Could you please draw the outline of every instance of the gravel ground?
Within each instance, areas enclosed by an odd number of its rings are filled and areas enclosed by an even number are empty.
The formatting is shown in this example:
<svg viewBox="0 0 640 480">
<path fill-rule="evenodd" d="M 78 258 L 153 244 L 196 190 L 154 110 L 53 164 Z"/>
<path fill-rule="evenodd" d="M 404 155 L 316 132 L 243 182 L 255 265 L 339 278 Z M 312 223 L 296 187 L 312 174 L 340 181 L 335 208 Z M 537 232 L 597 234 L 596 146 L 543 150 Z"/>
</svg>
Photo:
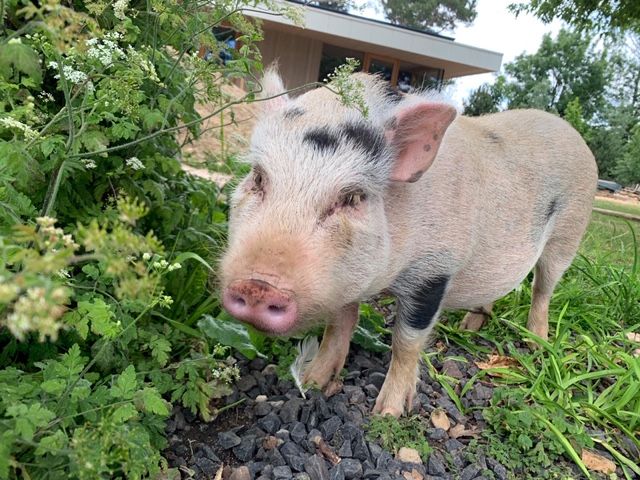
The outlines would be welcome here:
<svg viewBox="0 0 640 480">
<path fill-rule="evenodd" d="M 260 359 L 238 361 L 243 376 L 237 383 L 234 393 L 224 400 L 227 405 L 242 399 L 246 400 L 237 407 L 226 411 L 210 423 L 203 423 L 188 411 L 177 408 L 168 423 L 167 430 L 170 445 L 164 453 L 177 478 L 205 479 L 257 480 L 308 479 L 315 480 L 370 479 L 434 480 L 438 479 L 483 480 L 508 478 L 507 469 L 496 460 L 468 448 L 472 436 L 456 436 L 455 432 L 461 430 L 479 432 L 485 427 L 481 407 L 463 416 L 437 382 L 431 379 L 423 366 L 413 411 L 428 419 L 436 407 L 445 410 L 452 429 L 428 428 L 427 437 L 433 451 L 424 465 L 412 450 L 397 452 L 385 451 L 378 443 L 368 440 L 363 427 L 367 422 L 376 397 L 384 380 L 390 354 L 372 354 L 354 345 L 345 365 L 347 372 L 342 390 L 328 399 L 316 391 L 308 391 L 306 401 L 290 380 L 278 379 L 275 367 Z M 461 380 L 462 385 L 478 370 L 469 354 L 450 346 L 442 364 L 434 361 L 434 366 L 441 372 Z M 493 390 L 490 383 L 478 382 L 462 399 L 465 408 L 488 406 Z M 470 361 L 464 364 L 446 357 L 467 357 Z M 221 465 L 225 466 L 220 477 L 216 477 Z M 582 478 L 577 472 L 573 478 Z"/>
</svg>

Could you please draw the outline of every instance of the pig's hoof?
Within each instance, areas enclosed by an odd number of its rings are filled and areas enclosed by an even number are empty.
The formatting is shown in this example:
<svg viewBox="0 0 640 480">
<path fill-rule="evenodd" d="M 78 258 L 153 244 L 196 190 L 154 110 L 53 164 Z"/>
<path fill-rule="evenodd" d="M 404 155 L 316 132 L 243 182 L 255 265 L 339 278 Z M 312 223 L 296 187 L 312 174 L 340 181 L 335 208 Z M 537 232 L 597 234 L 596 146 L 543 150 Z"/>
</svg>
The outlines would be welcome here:
<svg viewBox="0 0 640 480">
<path fill-rule="evenodd" d="M 475 332 L 479 331 L 485 322 L 487 318 L 484 313 L 468 312 L 465 316 L 460 324 L 460 330 L 466 330 Z"/>
<path fill-rule="evenodd" d="M 413 391 L 409 390 L 405 395 L 396 391 L 388 395 L 387 396 L 384 386 L 378 397 L 372 412 L 373 414 L 390 415 L 397 418 L 403 415 L 405 408 L 405 406 L 408 412 L 411 408 L 413 401 Z"/>
<path fill-rule="evenodd" d="M 316 363 L 315 360 L 309 368 L 308 368 L 303 377 L 303 384 L 308 385 L 312 385 L 316 387 L 321 390 L 330 385 L 334 376 L 334 372 L 333 368 L 326 368 L 326 366 L 318 368 L 314 368 Z"/>
<path fill-rule="evenodd" d="M 343 382 L 339 379 L 335 379 L 331 381 L 322 389 L 322 391 L 327 398 L 331 397 L 341 391 L 343 386 Z"/>
<path fill-rule="evenodd" d="M 378 414 L 384 416 L 388 416 L 386 415 L 392 416 L 398 418 L 404 413 L 403 409 L 399 409 L 395 407 L 387 407 L 379 406 L 377 402 L 373 409 L 372 414 Z"/>
</svg>

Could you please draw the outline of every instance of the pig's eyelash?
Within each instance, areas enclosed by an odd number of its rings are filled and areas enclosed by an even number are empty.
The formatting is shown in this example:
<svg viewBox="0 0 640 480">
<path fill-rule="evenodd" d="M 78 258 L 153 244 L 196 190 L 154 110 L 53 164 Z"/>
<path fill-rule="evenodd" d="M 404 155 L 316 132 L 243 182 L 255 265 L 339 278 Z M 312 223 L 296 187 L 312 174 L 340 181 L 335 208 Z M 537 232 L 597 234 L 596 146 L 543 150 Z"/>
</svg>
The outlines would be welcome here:
<svg viewBox="0 0 640 480">
<path fill-rule="evenodd" d="M 252 177 L 252 186 L 251 190 L 257 192 L 264 192 L 264 188 L 266 181 L 266 175 L 263 169 L 258 165 L 254 165 L 251 173 Z"/>
<path fill-rule="evenodd" d="M 339 203 L 341 207 L 357 207 L 361 203 L 366 200 L 366 193 L 362 189 L 358 188 L 354 188 L 344 192 L 341 194 Z"/>
</svg>

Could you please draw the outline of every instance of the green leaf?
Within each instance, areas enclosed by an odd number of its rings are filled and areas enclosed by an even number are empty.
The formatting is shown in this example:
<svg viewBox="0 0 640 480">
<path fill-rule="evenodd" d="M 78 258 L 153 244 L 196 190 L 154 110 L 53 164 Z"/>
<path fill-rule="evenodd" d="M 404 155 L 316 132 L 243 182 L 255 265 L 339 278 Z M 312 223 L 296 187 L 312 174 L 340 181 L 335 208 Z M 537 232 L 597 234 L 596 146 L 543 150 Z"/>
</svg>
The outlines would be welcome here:
<svg viewBox="0 0 640 480">
<path fill-rule="evenodd" d="M 87 301 L 82 301 L 78 302 L 78 312 L 82 315 L 87 316 L 91 322 L 91 331 L 96 334 L 111 339 L 115 337 L 121 330 L 121 326 L 113 320 L 115 316 L 111 309 L 110 305 L 106 304 L 102 298 L 96 297 L 91 302 Z"/>
<path fill-rule="evenodd" d="M 42 73 L 39 56 L 30 46 L 22 43 L 15 42 L 13 43 L 7 43 L 0 45 L 0 73 L 4 78 L 8 80 L 16 73 L 23 73 L 29 76 L 39 85 L 42 81 Z"/>
<path fill-rule="evenodd" d="M 239 351 L 247 358 L 252 359 L 258 355 L 262 356 L 253 343 L 252 343 L 246 327 L 236 321 L 226 312 L 222 312 L 217 319 L 209 315 L 204 315 L 197 325 L 204 332 L 206 336 L 224 345 L 229 346 Z"/>
<path fill-rule="evenodd" d="M 136 373 L 133 365 L 129 365 L 118 377 L 115 383 L 110 390 L 111 397 L 128 400 L 132 399 L 135 391 L 137 389 L 138 383 L 136 379 Z"/>
<path fill-rule="evenodd" d="M 151 353 L 153 358 L 158 362 L 161 367 L 163 367 L 167 364 L 169 357 L 168 353 L 171 352 L 171 344 L 166 338 L 159 336 L 154 336 L 151 341 L 149 345 L 151 349 Z"/>
<path fill-rule="evenodd" d="M 166 403 L 155 388 L 145 388 L 140 392 L 138 392 L 137 399 L 141 404 L 144 411 L 163 416 L 167 416 L 170 413 Z"/>
<path fill-rule="evenodd" d="M 41 384 L 41 388 L 47 393 L 54 395 L 59 395 L 63 392 L 66 387 L 67 383 L 64 379 L 52 379 L 46 381 Z"/>
<path fill-rule="evenodd" d="M 43 437 L 40 441 L 35 451 L 35 456 L 41 456 L 50 453 L 56 455 L 61 449 L 65 448 L 68 442 L 68 438 L 66 434 L 61 430 L 57 430 L 54 434 Z"/>
<path fill-rule="evenodd" d="M 103 150 L 107 148 L 109 143 L 107 138 L 105 134 L 100 130 L 89 130 L 80 137 L 80 141 L 86 149 L 86 150 L 90 152 L 95 151 L 99 151 Z"/>
<path fill-rule="evenodd" d="M 39 403 L 35 403 L 28 406 L 24 404 L 18 404 L 9 406 L 6 411 L 7 416 L 15 418 L 15 430 L 24 440 L 31 441 L 36 429 L 47 425 L 56 415 Z"/>
<path fill-rule="evenodd" d="M 138 415 L 138 411 L 132 403 L 128 403 L 118 407 L 113 413 L 112 416 L 113 421 L 117 423 L 123 423 Z"/>
<path fill-rule="evenodd" d="M 9 471 L 11 456 L 12 438 L 10 438 L 11 432 L 6 432 L 0 439 L 0 479 L 5 480 L 9 478 Z"/>
</svg>

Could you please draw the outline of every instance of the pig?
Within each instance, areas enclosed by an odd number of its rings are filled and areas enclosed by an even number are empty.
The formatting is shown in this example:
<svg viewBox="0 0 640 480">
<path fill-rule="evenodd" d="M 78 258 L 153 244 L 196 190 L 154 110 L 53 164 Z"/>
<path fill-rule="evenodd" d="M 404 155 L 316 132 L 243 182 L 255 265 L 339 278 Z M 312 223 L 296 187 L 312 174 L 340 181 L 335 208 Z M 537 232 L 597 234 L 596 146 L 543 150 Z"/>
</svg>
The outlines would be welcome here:
<svg viewBox="0 0 640 480">
<path fill-rule="evenodd" d="M 515 110 L 473 118 L 458 115 L 456 108 L 435 92 L 416 92 L 401 96 L 393 92 L 381 78 L 362 73 L 353 74 L 352 81 L 360 84 L 368 112 L 345 104 L 331 89 L 319 88 L 289 99 L 277 71 L 268 71 L 263 81 L 265 100 L 253 132 L 247 158 L 252 170 L 237 186 L 230 200 L 228 246 L 220 262 L 220 287 L 224 307 L 233 317 L 271 335 L 291 335 L 321 323 L 326 325 L 318 353 L 304 374 L 303 381 L 325 389 L 334 384 L 344 365 L 361 303 L 382 292 L 396 296 L 397 313 L 392 333 L 392 355 L 388 372 L 372 412 L 400 416 L 410 408 L 415 394 L 419 360 L 427 338 L 443 309 L 468 310 L 460 327 L 473 330 L 481 328 L 495 301 L 515 288 L 534 270 L 532 299 L 527 328 L 541 338 L 548 339 L 548 307 L 554 288 L 574 257 L 590 217 L 598 175 L 594 157 L 580 135 L 567 122 L 551 114 L 534 110 Z"/>
</svg>

